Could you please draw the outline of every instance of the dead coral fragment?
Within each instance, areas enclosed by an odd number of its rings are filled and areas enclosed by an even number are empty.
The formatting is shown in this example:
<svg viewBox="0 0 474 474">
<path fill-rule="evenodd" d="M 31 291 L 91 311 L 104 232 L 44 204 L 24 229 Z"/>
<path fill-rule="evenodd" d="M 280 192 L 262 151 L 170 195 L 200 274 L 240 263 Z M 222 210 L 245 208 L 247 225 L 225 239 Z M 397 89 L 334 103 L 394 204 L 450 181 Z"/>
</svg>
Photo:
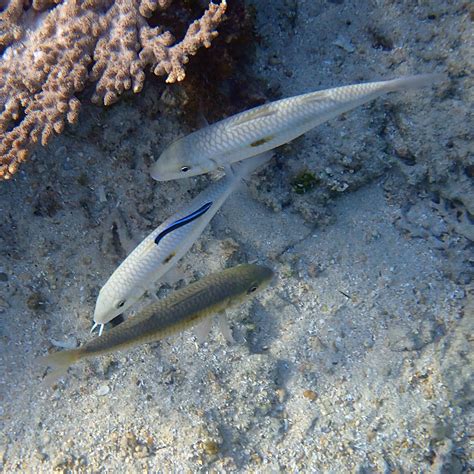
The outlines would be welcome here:
<svg viewBox="0 0 474 474">
<path fill-rule="evenodd" d="M 78 118 L 80 103 L 75 94 L 83 89 L 88 81 L 97 82 L 92 101 L 110 106 L 126 90 L 141 91 L 145 78 L 145 68 L 150 66 L 156 75 L 166 75 L 169 83 L 183 80 L 185 76 L 184 66 L 201 46 L 208 48 L 217 34 L 215 28 L 221 22 L 226 9 L 226 1 L 222 0 L 220 4 L 211 3 L 202 17 L 190 25 L 182 41 L 176 43 L 172 34 L 160 27 L 150 27 L 146 19 L 156 11 L 170 8 L 171 0 L 33 0 L 31 8 L 24 10 L 28 3 L 21 0 L 10 0 L 0 15 L 0 132 L 0 179 L 9 179 L 17 170 L 20 163 L 25 160 L 36 142 L 46 145 L 54 134 L 63 132 L 66 121 L 73 124 Z"/>
</svg>

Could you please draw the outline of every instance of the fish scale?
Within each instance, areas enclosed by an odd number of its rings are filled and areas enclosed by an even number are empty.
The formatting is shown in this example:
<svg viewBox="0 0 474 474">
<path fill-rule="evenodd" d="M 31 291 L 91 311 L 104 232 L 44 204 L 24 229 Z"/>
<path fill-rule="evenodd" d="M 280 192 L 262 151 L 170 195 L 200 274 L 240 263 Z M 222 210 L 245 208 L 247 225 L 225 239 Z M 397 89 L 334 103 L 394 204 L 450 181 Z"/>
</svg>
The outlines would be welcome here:
<svg viewBox="0 0 474 474">
<path fill-rule="evenodd" d="M 152 167 L 150 176 L 159 181 L 163 181 L 198 175 L 209 172 L 220 166 L 240 161 L 277 147 L 294 139 L 318 125 L 386 93 L 427 86 L 445 77 L 440 74 L 424 74 L 390 80 L 351 85 L 313 92 L 272 102 L 240 113 L 203 128 L 175 141 L 166 148 Z"/>
</svg>

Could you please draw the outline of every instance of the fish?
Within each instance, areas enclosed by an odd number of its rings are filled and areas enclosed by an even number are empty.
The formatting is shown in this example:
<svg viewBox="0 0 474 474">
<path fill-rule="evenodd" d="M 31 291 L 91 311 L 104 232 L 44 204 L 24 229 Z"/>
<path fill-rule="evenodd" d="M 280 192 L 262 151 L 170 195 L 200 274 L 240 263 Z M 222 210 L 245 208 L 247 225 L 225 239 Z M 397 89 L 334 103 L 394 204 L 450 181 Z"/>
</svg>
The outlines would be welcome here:
<svg viewBox="0 0 474 474">
<path fill-rule="evenodd" d="M 245 178 L 271 158 L 272 152 L 265 152 L 242 164 L 237 164 L 227 168 L 227 174 L 220 180 L 212 184 L 186 205 L 166 220 L 146 237 L 127 257 L 112 274 L 99 292 L 95 307 L 93 319 L 94 323 L 91 332 L 98 326 L 100 336 L 105 324 L 124 312 L 139 300 L 147 290 L 151 288 L 156 281 L 167 273 L 184 255 L 201 235 L 207 225 L 218 211 L 232 192 L 236 189 Z"/>
<path fill-rule="evenodd" d="M 173 142 L 163 151 L 158 159 L 151 167 L 151 177 L 158 181 L 164 181 L 199 175 L 210 172 L 226 164 L 246 159 L 260 153 L 273 149 L 290 141 L 307 132 L 318 125 L 386 93 L 423 87 L 444 79 L 444 74 L 422 74 L 389 80 L 351 85 L 322 90 L 291 97 L 265 104 L 237 114 L 198 130 Z"/>
<path fill-rule="evenodd" d="M 220 324 L 222 324 L 223 312 L 230 308 L 250 299 L 269 285 L 274 276 L 273 270 L 266 266 L 254 264 L 242 264 L 209 275 L 144 308 L 140 313 L 128 319 L 120 325 L 113 328 L 102 336 L 93 339 L 76 349 L 53 353 L 41 358 L 39 362 L 41 366 L 51 367 L 55 369 L 45 377 L 45 383 L 50 383 L 65 374 L 70 366 L 82 359 L 113 353 L 117 351 L 160 340 L 190 327 L 209 322 L 213 314 L 220 313 Z"/>
</svg>

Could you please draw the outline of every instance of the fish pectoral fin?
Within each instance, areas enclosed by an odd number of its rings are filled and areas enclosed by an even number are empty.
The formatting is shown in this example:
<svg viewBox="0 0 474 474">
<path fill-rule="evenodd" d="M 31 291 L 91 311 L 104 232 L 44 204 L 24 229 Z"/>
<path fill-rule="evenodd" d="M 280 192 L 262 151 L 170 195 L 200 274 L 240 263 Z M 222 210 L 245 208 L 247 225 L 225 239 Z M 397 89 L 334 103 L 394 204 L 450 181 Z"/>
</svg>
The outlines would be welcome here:
<svg viewBox="0 0 474 474">
<path fill-rule="evenodd" d="M 177 266 L 173 268 L 172 268 L 165 273 L 160 279 L 161 283 L 166 283 L 170 285 L 174 285 L 180 280 L 181 280 L 185 279 L 186 275 L 185 271 L 181 268 Z"/>
<path fill-rule="evenodd" d="M 218 326 L 222 334 L 228 343 L 233 344 L 235 343 L 235 339 L 233 338 L 232 331 L 228 322 L 225 312 L 223 312 L 218 315 Z"/>
<path fill-rule="evenodd" d="M 203 110 L 199 110 L 197 114 L 197 124 L 199 128 L 209 127 L 209 123 L 206 117 L 202 111 Z"/>
<path fill-rule="evenodd" d="M 265 117 L 269 117 L 276 114 L 278 111 L 275 107 L 268 104 L 269 105 L 264 105 L 254 110 L 247 113 L 243 113 L 242 117 L 238 118 L 230 124 L 229 123 L 229 128 L 232 128 L 247 124 L 255 120 L 260 119 Z"/>
<path fill-rule="evenodd" d="M 203 344 L 206 340 L 210 332 L 212 322 L 212 318 L 211 317 L 207 317 L 196 325 L 193 329 L 198 344 Z"/>
<path fill-rule="evenodd" d="M 157 295 L 155 290 L 150 289 L 148 292 L 149 295 L 154 302 L 158 302 L 160 299 Z"/>
</svg>

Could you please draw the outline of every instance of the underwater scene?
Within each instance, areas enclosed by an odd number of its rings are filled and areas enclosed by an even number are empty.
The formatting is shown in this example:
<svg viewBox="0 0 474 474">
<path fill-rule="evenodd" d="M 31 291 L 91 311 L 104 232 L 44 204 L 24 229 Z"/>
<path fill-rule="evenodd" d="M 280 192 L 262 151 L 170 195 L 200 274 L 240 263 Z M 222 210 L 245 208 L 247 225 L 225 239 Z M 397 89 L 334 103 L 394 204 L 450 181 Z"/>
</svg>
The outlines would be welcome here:
<svg viewBox="0 0 474 474">
<path fill-rule="evenodd" d="M 473 471 L 474 198 L 473 93 L 474 10 L 470 2 L 369 0 L 0 0 L 0 472 L 11 473 L 278 473 L 467 473 Z"/>
</svg>

